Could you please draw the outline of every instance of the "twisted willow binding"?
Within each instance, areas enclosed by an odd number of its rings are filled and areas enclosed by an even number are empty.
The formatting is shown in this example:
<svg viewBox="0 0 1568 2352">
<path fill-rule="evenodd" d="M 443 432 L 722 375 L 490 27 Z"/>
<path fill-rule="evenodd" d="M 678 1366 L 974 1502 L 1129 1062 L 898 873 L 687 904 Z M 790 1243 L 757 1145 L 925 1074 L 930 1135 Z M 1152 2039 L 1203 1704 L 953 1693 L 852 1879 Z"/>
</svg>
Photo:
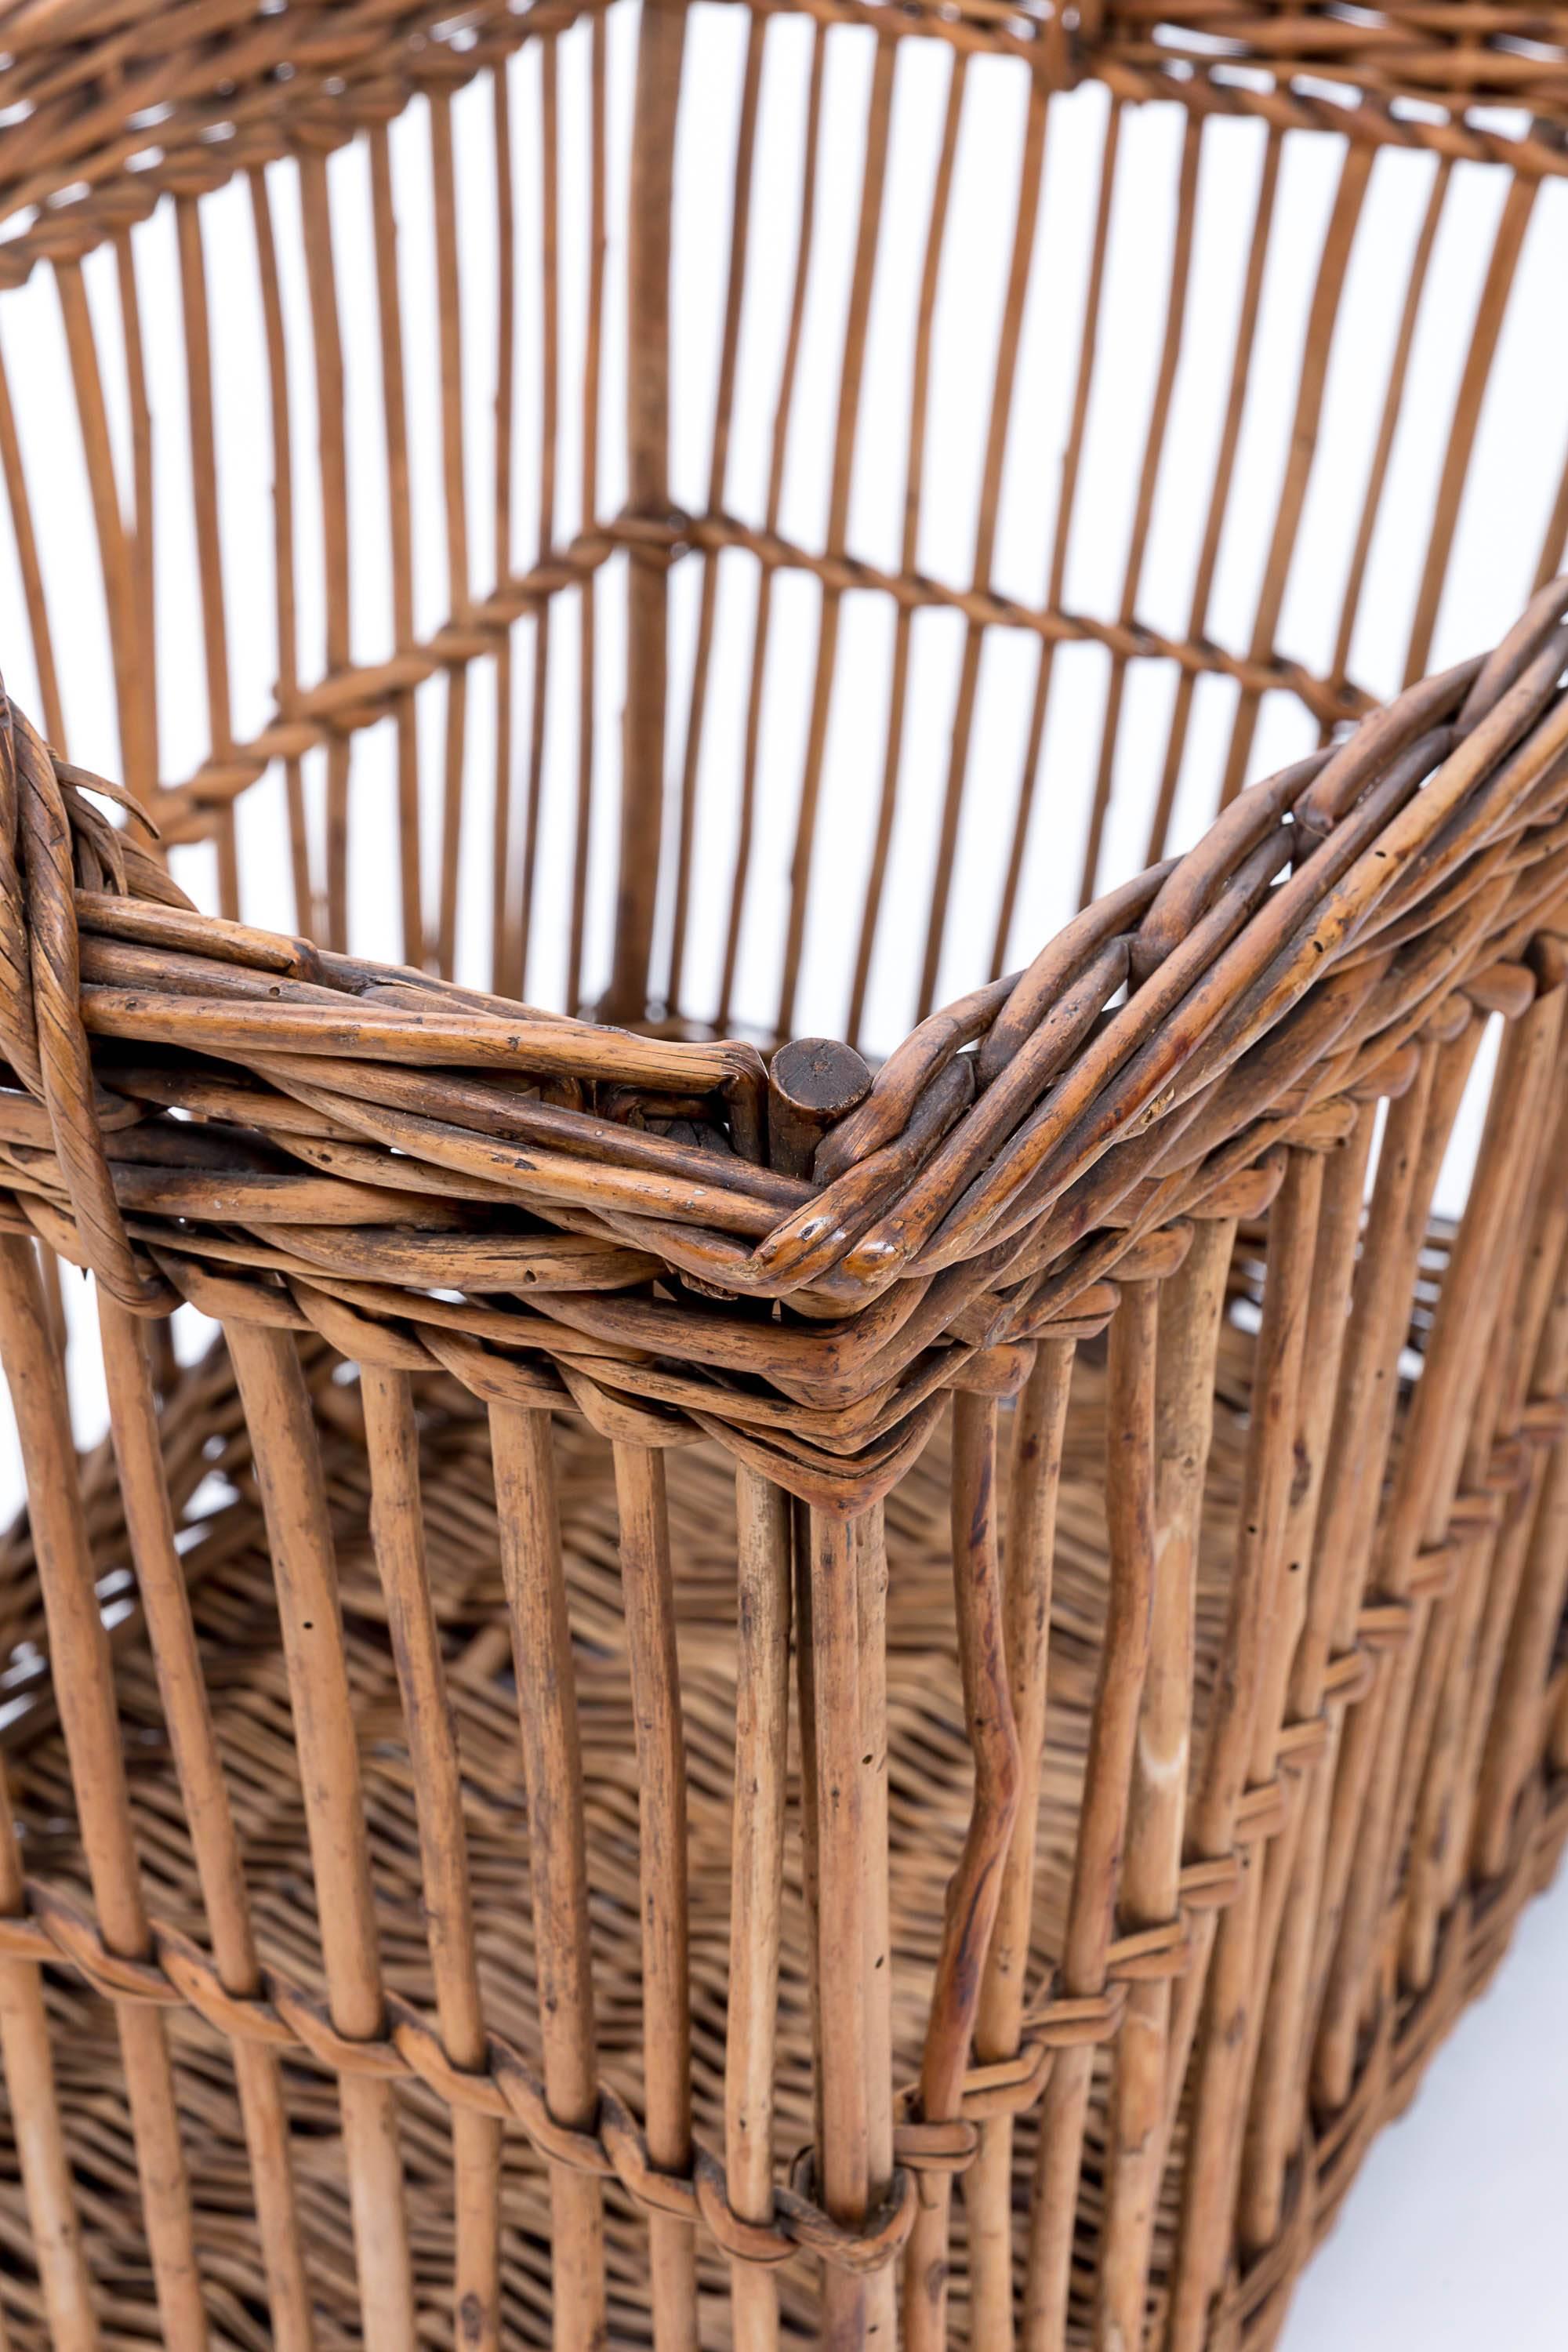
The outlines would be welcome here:
<svg viewBox="0 0 1568 2352">
<path fill-rule="evenodd" d="M 569 7 L 18 8 L 4 35 L 0 277 L 54 278 L 78 409 L 128 793 L 71 764 L 53 612 L 8 380 L 0 373 L 0 454 L 47 740 L 5 700 L 0 734 L 0 1339 L 29 1509 L 5 1539 L 5 1773 L 0 1819 L 0 2308 L 12 2343 L 483 2348 L 552 2341 L 763 2352 L 781 2340 L 1045 2351 L 1265 2346 L 1370 2137 L 1483 1978 L 1568 1832 L 1568 490 L 1543 482 L 1538 591 L 1488 656 L 1424 679 L 1503 314 L 1542 184 L 1563 170 L 1562 26 L 1490 5 L 1332 16 L 1285 7 L 1030 11 L 814 0 L 807 164 L 765 516 L 728 508 L 733 402 L 768 9 L 748 15 L 710 495 L 701 516 L 674 509 L 668 450 L 669 224 L 685 13 L 650 5 L 640 32 L 629 147 L 627 499 L 612 518 L 597 487 L 608 140 L 605 17 Z M 773 584 L 793 572 L 821 590 L 774 1038 L 805 977 L 843 605 L 868 591 L 896 606 L 888 752 L 845 1025 L 858 1037 L 879 945 L 917 616 L 940 613 L 963 632 L 915 1027 L 873 1073 L 850 1045 L 729 1043 L 760 790 L 761 688 Z M 918 565 L 930 337 L 965 72 L 994 57 L 1028 79 L 1018 201 L 971 580 L 945 585 Z M 1120 123 L 1130 101 L 1176 97 L 1186 110 L 1164 338 L 1122 594 L 1097 615 L 1065 600 Z M 1435 158 L 1333 655 L 1318 672 L 1279 650 L 1344 276 L 1373 163 L 1387 150 Z M 1046 123 L 1092 77 L 1113 103 L 1049 588 L 1032 609 L 995 585 L 995 547 Z M 1428 267 L 1455 165 L 1485 163 L 1506 185 L 1409 616 L 1405 691 L 1377 709 L 1348 672 Z M 1184 635 L 1139 612 L 1149 530 L 1183 333 L 1200 142 L 1215 118 L 1257 118 L 1265 145 L 1254 247 Z M 896 60 L 907 36 L 945 44 L 952 64 L 917 328 L 902 557 L 895 572 L 852 551 L 851 492 Z M 1279 503 L 1248 643 L 1228 652 L 1210 634 L 1277 179 L 1288 131 L 1342 133 Z M 208 202 L 243 173 L 253 232 L 276 467 L 277 688 L 270 718 L 242 737 L 231 692 L 215 417 L 233 393 L 209 332 Z M 825 545 L 796 544 L 780 498 L 819 163 L 824 49 L 839 30 L 876 37 Z M 208 754 L 164 778 L 141 226 L 173 213 Z M 367 160 L 384 407 L 395 645 L 380 661 L 351 632 L 348 464 L 334 149 Z M 390 123 L 413 97 L 429 110 L 447 617 L 417 632 Z M 1028 750 L 1004 829 L 993 979 L 938 1011 L 984 647 L 996 631 L 1035 642 Z M 1054 662 L 1091 646 L 1110 677 L 1083 864 L 1085 908 L 1030 963 L 1008 971 Z M 493 587 L 470 564 L 453 93 L 488 81 L 500 200 Z M 761 583 L 720 1001 L 693 1015 L 700 764 L 725 562 L 752 564 Z M 513 184 L 508 58 L 540 57 L 543 457 L 537 551 L 513 558 Z M 591 63 L 581 519 L 558 533 L 557 47 L 581 16 Z M 565 1015 L 518 1002 L 538 895 L 552 614 L 575 606 L 581 696 Z M 287 316 L 275 220 L 279 158 L 298 172 L 321 502 L 325 675 L 304 682 Z M 586 1019 L 598 588 L 623 579 L 628 626 L 617 918 L 600 1022 Z M 405 963 L 349 951 L 351 775 L 358 744 L 390 719 Z M 457 984 L 470 675 L 494 680 L 494 994 Z M 1130 675 L 1161 664 L 1176 676 L 1139 878 L 1095 897 Z M 309 939 L 241 921 L 247 795 L 281 771 L 298 921 Z M 1232 733 L 1197 846 L 1166 857 L 1196 689 L 1211 677 L 1233 697 Z M 79 1454 L 67 1381 L 62 1263 L 90 1270 L 109 1435 Z M 700 573 L 680 772 L 665 756 L 672 569 Z M 1317 725 L 1309 757 L 1243 790 L 1268 697 L 1290 696 Z M 442 698 L 440 858 L 433 908 L 422 871 L 420 698 Z M 1432 1213 L 1466 1097 L 1488 1099 L 1468 1202 L 1457 1223 Z M 123 367 L 115 415 L 85 264 L 111 250 Z M 166 851 L 214 845 L 219 914 L 184 896 Z M 531 635 L 532 731 L 512 774 L 514 632 Z M 171 1318 L 208 1318 L 205 1352 L 174 1349 Z"/>
</svg>

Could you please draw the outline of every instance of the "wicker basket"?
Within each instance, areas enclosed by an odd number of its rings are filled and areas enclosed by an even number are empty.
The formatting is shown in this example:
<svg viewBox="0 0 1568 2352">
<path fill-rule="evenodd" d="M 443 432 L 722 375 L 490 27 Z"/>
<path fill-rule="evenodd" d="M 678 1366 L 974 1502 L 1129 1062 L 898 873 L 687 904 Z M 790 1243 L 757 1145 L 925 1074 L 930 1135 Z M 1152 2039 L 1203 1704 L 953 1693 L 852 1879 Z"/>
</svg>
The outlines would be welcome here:
<svg viewBox="0 0 1568 2352">
<path fill-rule="evenodd" d="M 1501 1951 L 1568 1831 L 1568 586 L 1559 442 L 1519 436 L 1523 499 L 1459 510 L 1532 218 L 1549 227 L 1568 170 L 1564 12 L 96 0 L 16 7 L 0 37 L 0 451 L 27 627 L 0 700 L 0 1348 L 31 1507 L 4 1538 L 0 2305 L 7 2341 L 60 2350 L 650 2345 L 1252 2350 L 1426 2057 Z M 1164 215 L 1139 215 L 1156 333 L 1122 575 L 1108 599 L 1069 598 L 1120 142 L 1178 124 Z M 1544 541 L 1532 602 L 1496 648 L 1377 705 L 1351 674 L 1398 436 L 1423 375 L 1424 320 L 1460 320 L 1428 528 L 1401 608 L 1407 681 L 1428 668 L 1442 599 L 1514 591 L 1505 525 Z M 1193 514 L 1188 619 L 1146 619 L 1145 560 L 1166 481 L 1200 215 L 1200 160 L 1247 144 L 1254 214 Z M 1001 91 L 1020 130 L 983 432 L 927 432 L 966 89 Z M 1270 328 L 1277 196 L 1296 155 L 1335 157 L 1253 615 L 1234 651 L 1212 608 L 1226 532 L 1250 533 L 1243 428 Z M 1102 110 L 1053 486 L 1017 416 L 1048 127 Z M 837 266 L 825 530 L 791 538 L 785 469 L 816 271 Z M 1373 176 L 1421 187 L 1378 365 L 1335 342 Z M 1291 656 L 1282 620 L 1310 489 L 1352 525 L 1321 663 Z M 910 230 L 894 201 L 902 91 L 937 87 L 907 336 L 876 308 L 880 258 Z M 895 561 L 856 539 L 869 372 L 890 366 L 908 481 Z M 939 623 L 956 649 L 928 882 L 894 887 Z M 694 373 L 682 277 L 678 155 L 720 164 L 730 215 Z M 1146 680 L 1169 696 L 1148 790 L 1150 872 L 1096 898 L 1131 782 L 1122 720 Z M 238 713 L 236 579 L 272 565 L 277 681 L 260 724 Z M 124 792 L 69 763 L 101 587 Z M 1076 657 L 1094 683 L 1089 799 L 1068 835 L 1047 709 Z M 960 467 L 977 480 L 972 568 L 944 584 L 922 557 L 921 503 Z M 389 961 L 350 936 L 356 860 L 400 851 L 402 943 Z M 493 863 L 491 993 L 460 984 L 466 856 Z M 385 529 L 390 636 L 368 651 L 349 557 L 374 509 Z M 721 37 L 735 69 L 732 121 L 676 110 L 695 43 Z M 1368 429 L 1366 470 L 1324 483 L 1313 456 L 1338 381 Z M 767 894 L 780 700 L 799 755 L 787 886 Z M 22 396 L 60 336 L 77 417 L 34 450 Z M 1445 206 L 1474 200 L 1491 225 L 1471 300 L 1443 277 Z M 995 781 L 999 643 L 1026 655 L 1022 766 Z M 1081 868 L 1086 908 L 1022 947 L 1033 871 Z M 670 383 L 701 417 L 706 498 L 674 505 Z M 472 346 L 474 170 L 496 212 L 487 360 Z M 272 467 L 259 540 L 218 499 L 220 449 Z M 999 532 L 1054 513 L 1036 604 L 1009 591 Z M 802 142 L 787 217 L 757 193 L 775 114 Z M 68 1361 L 91 1349 L 108 1390 L 107 1439 L 74 1428 Z M 195 551 L 189 641 L 172 671 L 163 553 Z M 1439 1171 L 1485 1101 L 1463 1213 L 1434 1213 Z M 525 1007 L 555 904 L 566 948 L 560 1012 Z M 256 902 L 268 843 L 287 836 L 297 928 Z M 879 970 L 916 1025 L 868 1064 Z M 730 478 L 765 378 L 760 506 Z M 1305 730 L 1304 758 L 1262 782 L 1270 712 Z M 833 724 L 869 708 L 888 750 L 836 760 Z M 858 58 L 848 209 L 834 59 Z M 427 122 L 425 244 L 398 140 Z M 847 1043 L 796 1036 L 837 972 Z M 734 755 L 704 749 L 725 682 L 741 677 Z M 257 318 L 255 369 L 225 355 L 237 288 Z M 884 671 L 847 649 L 855 613 L 886 620 Z M 1166 856 L 1179 790 L 1204 802 L 1195 847 Z M 446 572 L 410 525 L 430 474 Z M 437 289 L 426 333 L 406 315 L 410 272 Z M 748 359 L 761 302 L 777 331 L 760 376 Z M 773 608 L 804 593 L 812 625 L 791 639 Z"/>
</svg>

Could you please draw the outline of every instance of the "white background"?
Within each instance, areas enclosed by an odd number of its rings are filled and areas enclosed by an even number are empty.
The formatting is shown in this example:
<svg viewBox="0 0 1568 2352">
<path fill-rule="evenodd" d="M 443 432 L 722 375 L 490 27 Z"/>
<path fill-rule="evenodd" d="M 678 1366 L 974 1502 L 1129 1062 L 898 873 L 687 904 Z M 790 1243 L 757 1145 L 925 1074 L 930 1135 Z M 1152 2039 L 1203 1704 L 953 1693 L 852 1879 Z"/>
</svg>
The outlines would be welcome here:
<svg viewBox="0 0 1568 2352">
<path fill-rule="evenodd" d="M 1568 2291 L 1563 2264 L 1563 2226 L 1568 2209 L 1568 2028 L 1562 2006 L 1568 1947 L 1568 1877 L 1560 1876 L 1549 1895 L 1523 1914 L 1513 1948 L 1485 1997 L 1470 2010 L 1433 2062 L 1411 2110 L 1374 2142 L 1332 2233 L 1305 2274 L 1281 2340 L 1280 2352 L 1473 2352 L 1483 2346 L 1503 2352 L 1557 2352 L 1568 2339 Z"/>
<path fill-rule="evenodd" d="M 1495 1990 L 1458 2030 L 1408 2118 L 1376 2147 L 1339 2231 L 1301 2293 L 1286 2352 L 1421 2345 L 1531 2352 L 1568 2343 L 1562 2217 L 1568 2212 L 1568 1893 L 1535 1908 Z M 1491 642 L 1527 595 L 1568 432 L 1568 185 L 1545 183 L 1525 245 L 1466 497 L 1430 666 Z M 972 67 L 940 289 L 919 569 L 963 585 L 971 579 L 975 508 L 1025 122 L 1023 76 L 981 58 Z M 1131 113 L 1124 131 L 1092 412 L 1070 550 L 1068 609 L 1110 616 L 1117 611 L 1164 306 L 1184 116 L 1173 106 Z M 1321 672 L 1331 651 L 1409 258 L 1434 173 L 1418 153 L 1379 157 L 1341 309 L 1319 448 L 1279 642 Z M 1037 606 L 1042 599 L 1071 395 L 1105 106 L 1096 89 L 1056 100 L 1025 323 L 993 585 Z M 1353 644 L 1351 675 L 1377 693 L 1395 689 L 1463 357 L 1504 194 L 1504 175 L 1461 165 L 1435 257 Z M 33 486 L 72 758 L 120 773 L 94 541 L 55 292 L 42 271 L 0 303 L 0 337 Z M 1216 121 L 1205 133 L 1189 315 L 1138 612 L 1184 635 L 1205 515 L 1264 133 L 1256 121 Z M 270 445 L 248 201 L 237 182 L 205 205 L 235 733 L 266 723 L 277 666 L 269 517 Z M 880 254 L 848 544 L 896 570 L 908 449 L 908 352 L 951 58 L 942 43 L 900 43 Z M 1285 152 L 1258 345 L 1208 629 L 1246 646 L 1291 422 L 1306 308 L 1342 155 L 1340 142 L 1291 138 Z M 695 9 L 684 93 L 676 233 L 674 497 L 705 505 L 742 41 L 742 11 Z M 885 598 L 846 598 L 823 805 L 833 816 L 831 856 L 820 859 L 795 1028 L 838 1032 L 858 917 L 887 725 L 890 614 Z M 135 233 L 156 446 L 161 773 L 189 774 L 206 748 L 174 227 L 166 207 Z M 811 28 L 775 21 L 770 36 L 733 452 L 725 492 L 731 511 L 762 522 L 774 392 L 793 265 Z M 816 263 L 779 525 L 785 537 L 820 546 L 872 43 L 854 29 L 829 38 Z M 373 663 L 391 651 L 384 465 L 367 173 L 363 149 L 330 163 L 350 424 L 353 656 Z M 910 1019 L 963 625 L 952 612 L 916 622 L 904 779 L 867 1042 L 885 1049 Z M 780 574 L 765 703 L 756 877 L 747 902 L 741 1021 L 765 1029 L 787 911 L 780 877 L 788 864 L 815 649 L 818 592 L 807 574 Z M 1037 641 L 1013 630 L 988 638 L 939 1001 L 987 976 L 995 888 L 1017 791 Z M 446 618 L 426 110 L 418 101 L 392 131 L 407 346 L 419 635 Z M 1072 910 L 1103 703 L 1105 655 L 1078 645 L 1060 657 L 1011 960 L 1026 959 Z M 489 100 L 479 86 L 456 100 L 468 506 L 475 590 L 489 587 L 495 368 L 495 163 Z M 712 1001 L 735 824 L 755 570 L 726 557 L 702 770 L 689 1003 Z M 502 570 L 525 571 L 537 554 L 542 106 L 538 47 L 513 62 L 518 236 L 517 483 Z M 555 541 L 580 522 L 587 33 L 560 42 L 561 433 Z M 526 986 L 542 1002 L 561 1002 L 571 840 L 565 817 L 574 788 L 577 634 L 572 598 L 561 599 L 553 646 L 536 929 Z M 291 165 L 268 172 L 290 326 L 303 675 L 321 674 L 321 520 L 298 191 Z M 354 945 L 400 954 L 392 853 L 393 744 L 387 725 L 356 740 L 352 920 Z M 611 12 L 610 210 L 600 512 L 625 495 L 616 423 L 624 402 L 622 166 L 636 34 L 635 10 Z M 607 966 L 622 657 L 619 559 L 605 566 L 600 593 L 590 994 Z M 488 976 L 494 702 L 486 665 L 474 671 L 459 978 Z M 1173 678 L 1135 665 L 1102 881 L 1136 871 Z M 239 805 L 244 914 L 291 929 L 275 774 Z M 1177 846 L 1211 814 L 1229 725 L 1231 690 L 1205 683 L 1198 696 L 1177 810 Z M 0 526 L 0 661 L 12 692 L 37 713 L 36 682 L 11 541 Z M 87 266 L 123 480 L 129 433 L 111 260 Z M 684 563 L 672 578 L 671 759 L 678 773 L 699 574 Z M 1252 772 L 1310 748 L 1315 730 L 1283 696 L 1270 698 Z M 427 849 L 440 825 L 438 687 L 420 695 Z M 76 1407 L 84 1435 L 102 1425 L 90 1347 L 75 1351 Z M 1474 1145 L 1479 1088 L 1442 1187 L 1458 1206 Z M 206 855 L 178 861 L 189 889 L 210 901 Z M 528 740 L 525 629 L 516 743 Z"/>
</svg>

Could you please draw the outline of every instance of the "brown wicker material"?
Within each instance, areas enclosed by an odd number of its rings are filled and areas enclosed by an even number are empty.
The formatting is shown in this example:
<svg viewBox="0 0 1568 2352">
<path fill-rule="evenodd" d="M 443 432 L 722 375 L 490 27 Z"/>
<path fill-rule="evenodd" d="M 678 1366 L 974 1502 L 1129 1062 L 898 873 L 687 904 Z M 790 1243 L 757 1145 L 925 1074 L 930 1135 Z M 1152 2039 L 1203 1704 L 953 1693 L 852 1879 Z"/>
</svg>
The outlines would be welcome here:
<svg viewBox="0 0 1568 2352">
<path fill-rule="evenodd" d="M 1568 1835 L 1568 526 L 1561 450 L 1528 451 L 1541 553 L 1532 602 L 1496 650 L 1426 677 L 1510 290 L 1541 189 L 1566 169 L 1568 11 L 1190 5 L 1176 26 L 1136 0 L 1057 16 L 985 1 L 812 0 L 799 215 L 784 307 L 764 513 L 730 504 L 755 152 L 768 118 L 771 0 L 747 10 L 709 496 L 697 516 L 670 500 L 672 160 L 688 31 L 680 0 L 644 0 L 628 114 L 625 217 L 612 219 L 611 37 L 620 12 L 395 0 L 32 0 L 7 12 L 0 68 L 0 453 L 44 734 L 0 694 L 0 1336 L 29 1497 L 0 1578 L 0 2312 L 5 2342 L 61 2351 L 1257 2352 L 1373 2137 L 1485 1977 Z M 966 581 L 921 568 L 933 310 L 973 61 L 1024 89 L 1016 211 Z M 1137 101 L 1185 110 L 1161 340 L 1120 604 L 1067 593 L 1121 124 Z M 1047 583 L 1037 606 L 996 583 L 1047 122 L 1086 80 L 1111 93 Z M 1375 164 L 1430 174 L 1387 379 L 1363 392 L 1373 452 L 1325 665 L 1281 643 L 1351 249 Z M 1264 161 L 1184 629 L 1144 617 L 1146 557 L 1179 369 L 1202 143 L 1222 116 L 1254 117 Z M 1405 690 L 1384 706 L 1351 674 L 1371 551 L 1458 166 L 1500 193 L 1408 612 Z M 936 44 L 951 72 L 910 358 L 908 499 L 896 568 L 858 552 L 852 494 L 898 68 Z M 1342 133 L 1277 510 L 1262 526 L 1254 616 L 1227 648 L 1212 610 L 1289 133 Z M 214 362 L 213 205 L 243 201 L 275 465 L 276 682 L 270 716 L 242 730 L 232 682 L 218 445 L 236 385 Z M 868 1037 L 877 958 L 902 959 L 916 1025 L 873 1070 L 853 1045 L 794 1035 L 841 811 L 829 718 L 863 686 L 840 629 L 857 598 L 890 614 L 885 762 L 842 1027 Z M 70 764 L 60 656 L 75 615 L 13 401 L 53 280 L 97 544 L 65 552 L 102 586 L 124 790 Z M 446 619 L 421 634 L 391 129 L 412 100 L 428 119 Z M 143 228 L 172 227 L 200 635 L 176 681 L 158 636 Z M 761 838 L 774 590 L 815 588 L 809 662 L 791 677 L 804 745 L 773 1013 L 736 1043 Z M 1055 673 L 1090 649 L 1106 678 L 1077 918 L 1006 968 L 1038 828 L 1056 822 L 1047 731 Z M 726 779 L 737 812 L 711 997 L 690 977 L 702 887 L 704 715 L 734 565 L 756 583 L 742 756 Z M 468 472 L 470 353 L 453 110 L 484 94 L 500 213 L 493 476 L 482 517 Z M 848 261 L 820 544 L 792 539 L 781 491 L 814 251 Z M 961 634 L 929 900 L 891 884 L 921 627 L 940 614 Z M 384 419 L 393 644 L 367 656 L 352 610 L 347 367 L 374 374 Z M 384 721 L 403 963 L 354 952 L 349 923 L 364 744 Z M 1098 897 L 1118 796 L 1123 703 L 1147 672 L 1171 683 L 1163 765 L 1149 780 L 1149 872 Z M 548 688 L 573 704 L 563 1011 L 521 1003 L 543 920 Z M 815 213 L 826 52 L 871 41 L 858 215 Z M 474 832 L 475 708 L 494 696 L 493 994 L 454 979 Z M 277 788 L 303 937 L 241 920 L 252 791 Z M 988 650 L 999 636 L 1032 656 L 1022 780 L 980 774 Z M 110 1431 L 84 1448 L 72 1423 L 63 1265 L 92 1275 Z M 338 150 L 363 169 L 378 333 L 366 350 L 343 333 Z M 1197 845 L 1167 857 L 1199 696 L 1230 697 Z M 300 484 L 320 491 L 324 671 L 300 654 Z M 537 551 L 517 554 L 520 352 L 538 372 Z M 629 409 L 603 422 L 607 255 L 625 241 Z M 995 944 L 950 906 L 952 875 L 983 793 Z M 1262 712 L 1289 701 L 1320 747 L 1251 782 Z M 1461 1106 L 1487 1103 L 1462 1215 L 1434 1213 Z M 626 622 L 626 724 L 603 816 L 612 596 Z M 170 699 L 205 697 L 208 751 L 187 773 L 163 765 Z M 562 148 L 584 164 L 585 284 L 561 257 Z M 603 995 L 590 930 L 607 840 L 616 889 Z M 510 72 L 537 61 L 541 152 L 517 135 Z M 576 523 L 555 462 L 563 404 L 581 396 Z M 518 341 L 521 229 L 539 264 L 538 347 Z M 169 855 L 207 845 L 218 912 L 198 911 Z M 563 121 L 558 58 L 584 44 L 586 123 Z M 677 582 L 695 578 L 690 658 L 670 658 Z"/>
</svg>

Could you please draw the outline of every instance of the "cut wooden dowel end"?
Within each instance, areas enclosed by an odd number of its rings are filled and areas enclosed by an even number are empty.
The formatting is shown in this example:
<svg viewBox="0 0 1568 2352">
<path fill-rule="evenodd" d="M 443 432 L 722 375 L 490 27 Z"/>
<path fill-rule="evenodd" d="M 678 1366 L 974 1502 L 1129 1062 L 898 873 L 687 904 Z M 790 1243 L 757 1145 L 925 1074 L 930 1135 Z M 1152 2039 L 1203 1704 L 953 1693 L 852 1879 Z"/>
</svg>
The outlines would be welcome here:
<svg viewBox="0 0 1568 2352">
<path fill-rule="evenodd" d="M 769 1160 L 775 1171 L 809 1178 L 816 1148 L 827 1131 L 863 1101 L 871 1086 L 871 1072 L 862 1056 L 850 1045 L 829 1038 L 802 1037 L 779 1047 L 769 1066 L 768 1101 Z"/>
</svg>

